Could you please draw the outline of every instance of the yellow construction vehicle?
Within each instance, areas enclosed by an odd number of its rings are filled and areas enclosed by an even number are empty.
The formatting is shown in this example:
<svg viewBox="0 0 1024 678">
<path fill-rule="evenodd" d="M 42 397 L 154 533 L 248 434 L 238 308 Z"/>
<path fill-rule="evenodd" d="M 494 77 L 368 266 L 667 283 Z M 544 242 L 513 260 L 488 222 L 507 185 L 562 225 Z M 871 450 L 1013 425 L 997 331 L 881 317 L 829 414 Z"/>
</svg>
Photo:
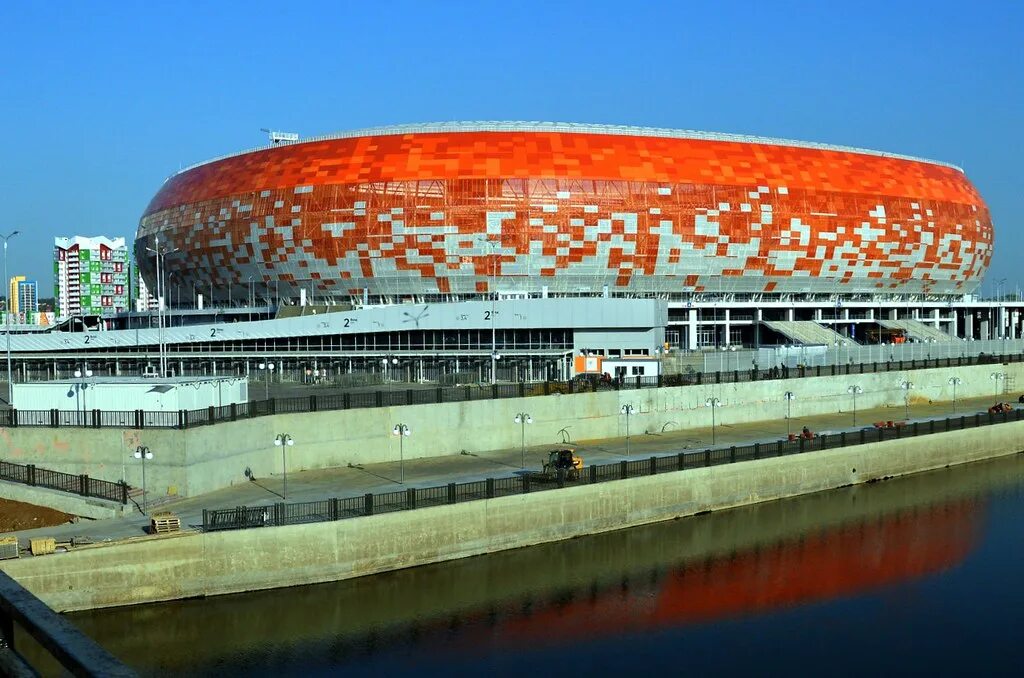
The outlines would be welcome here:
<svg viewBox="0 0 1024 678">
<path fill-rule="evenodd" d="M 543 475 L 550 477 L 554 477 L 564 472 L 564 478 L 573 481 L 579 479 L 580 475 L 584 466 L 584 460 L 571 449 L 563 448 L 564 449 L 551 450 L 548 455 L 548 459 L 543 462 Z"/>
</svg>

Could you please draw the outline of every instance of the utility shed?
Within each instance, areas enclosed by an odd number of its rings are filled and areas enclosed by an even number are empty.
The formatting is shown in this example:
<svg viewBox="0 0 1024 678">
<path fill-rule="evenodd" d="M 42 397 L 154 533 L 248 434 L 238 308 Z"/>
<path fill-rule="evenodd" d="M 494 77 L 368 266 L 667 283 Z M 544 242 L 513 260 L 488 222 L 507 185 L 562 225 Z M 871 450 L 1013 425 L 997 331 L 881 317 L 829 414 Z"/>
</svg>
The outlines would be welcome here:
<svg viewBox="0 0 1024 678">
<path fill-rule="evenodd" d="M 646 377 L 659 376 L 661 372 L 661 363 L 660 358 L 637 355 L 633 356 L 612 357 L 604 358 L 602 366 L 604 371 L 614 377 Z"/>
<path fill-rule="evenodd" d="M 244 377 L 176 377 L 162 378 L 94 376 L 41 382 L 14 383 L 13 398 L 16 408 L 21 411 L 51 410 L 88 412 L 94 410 L 124 412 L 139 410 L 150 412 L 189 410 L 226 406 L 248 401 L 248 379 Z"/>
</svg>

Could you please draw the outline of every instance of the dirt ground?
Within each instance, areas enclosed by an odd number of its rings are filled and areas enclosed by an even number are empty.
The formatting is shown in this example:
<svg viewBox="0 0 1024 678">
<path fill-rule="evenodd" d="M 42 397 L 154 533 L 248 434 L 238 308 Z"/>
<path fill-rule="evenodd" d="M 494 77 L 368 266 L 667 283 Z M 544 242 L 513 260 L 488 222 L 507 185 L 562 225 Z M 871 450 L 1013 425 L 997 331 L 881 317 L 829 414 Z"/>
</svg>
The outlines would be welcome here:
<svg viewBox="0 0 1024 678">
<path fill-rule="evenodd" d="M 71 521 L 73 516 L 52 509 L 4 499 L 0 499 L 0 534 L 19 530 L 60 525 Z"/>
</svg>

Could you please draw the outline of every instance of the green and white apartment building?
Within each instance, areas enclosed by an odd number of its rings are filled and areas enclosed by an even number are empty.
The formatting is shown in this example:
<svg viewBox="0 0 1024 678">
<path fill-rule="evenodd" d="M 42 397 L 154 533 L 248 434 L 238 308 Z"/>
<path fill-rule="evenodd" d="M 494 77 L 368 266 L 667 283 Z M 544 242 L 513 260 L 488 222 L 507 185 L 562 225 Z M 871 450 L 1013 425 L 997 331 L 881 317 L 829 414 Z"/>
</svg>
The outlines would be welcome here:
<svg viewBox="0 0 1024 678">
<path fill-rule="evenodd" d="M 124 238 L 88 237 L 75 236 L 70 238 L 62 237 L 54 238 L 54 292 L 57 319 L 78 316 L 101 316 L 124 312 L 130 309 L 130 288 L 131 272 L 130 259 Z"/>
</svg>

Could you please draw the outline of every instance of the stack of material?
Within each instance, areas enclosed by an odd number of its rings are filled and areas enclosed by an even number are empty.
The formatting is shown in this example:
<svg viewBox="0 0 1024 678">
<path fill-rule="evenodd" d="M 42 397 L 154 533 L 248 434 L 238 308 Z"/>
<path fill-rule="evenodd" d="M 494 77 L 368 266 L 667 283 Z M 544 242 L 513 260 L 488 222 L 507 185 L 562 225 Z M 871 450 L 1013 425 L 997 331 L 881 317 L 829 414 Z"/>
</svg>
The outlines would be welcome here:
<svg viewBox="0 0 1024 678">
<path fill-rule="evenodd" d="M 18 541 L 16 537 L 10 536 L 8 537 L 0 538 L 0 560 L 18 558 L 20 557 Z"/>
<path fill-rule="evenodd" d="M 151 532 L 154 534 L 162 534 L 176 532 L 180 531 L 180 518 L 173 513 L 165 512 L 151 515 Z"/>
<path fill-rule="evenodd" d="M 56 538 L 48 537 L 46 538 L 34 538 L 30 539 L 30 550 L 33 556 L 45 555 L 54 553 L 56 548 Z"/>
</svg>

